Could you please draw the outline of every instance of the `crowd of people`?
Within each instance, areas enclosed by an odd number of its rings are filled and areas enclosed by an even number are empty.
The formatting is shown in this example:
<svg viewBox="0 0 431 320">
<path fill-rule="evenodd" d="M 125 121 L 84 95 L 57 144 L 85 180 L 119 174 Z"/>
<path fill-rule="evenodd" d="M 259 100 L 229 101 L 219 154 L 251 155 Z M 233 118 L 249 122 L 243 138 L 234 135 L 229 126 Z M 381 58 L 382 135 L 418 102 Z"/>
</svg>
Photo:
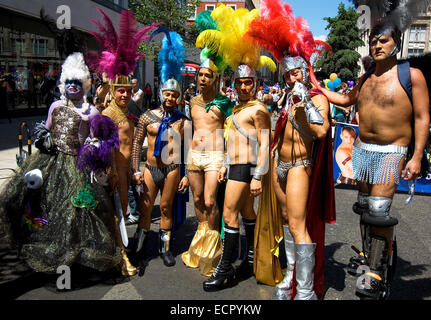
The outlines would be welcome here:
<svg viewBox="0 0 431 320">
<path fill-rule="evenodd" d="M 36 108 L 42 106 L 50 106 L 52 102 L 60 97 L 59 91 L 56 85 L 58 78 L 48 73 L 42 76 L 38 74 L 34 74 L 30 69 L 26 75 L 12 68 L 14 72 L 8 73 L 3 72 L 0 76 L 0 84 L 2 105 L 4 109 L 3 112 L 16 109 L 20 105 Z"/>
<path fill-rule="evenodd" d="M 53 273 L 61 264 L 100 271 L 117 270 L 124 276 L 134 276 L 146 266 L 150 247 L 157 247 L 165 267 L 173 267 L 177 260 L 172 251 L 174 232 L 184 224 L 190 189 L 198 226 L 187 251 L 181 254 L 182 263 L 208 277 L 203 283 L 203 291 L 218 291 L 254 276 L 257 282 L 275 286 L 273 300 L 314 300 L 324 298 L 325 224 L 336 221 L 331 124 L 347 121 L 347 113 L 360 115 L 359 132 L 351 155 L 353 175 L 359 186 L 358 200 L 352 208 L 360 217 L 362 252 L 349 260 L 349 270 L 354 272 L 362 266 L 369 269 L 362 281 L 358 281 L 356 292 L 361 298 L 378 299 L 388 297 L 396 256 L 395 225 L 399 222 L 390 213 L 393 195 L 401 177 L 412 181 L 420 175 L 422 151 L 428 138 L 429 122 L 427 84 L 421 70 L 409 66 L 397 75 L 397 69 L 406 68 L 395 58 L 401 43 L 396 27 L 390 24 L 375 25 L 370 34 L 370 51 L 374 64 L 352 89 L 342 86 L 339 92 L 327 90 L 315 76 L 313 66 L 322 53 L 331 50 L 328 44 L 314 42 L 306 24 L 298 22 L 288 4 L 280 0 L 262 0 L 263 12 L 237 10 L 221 4 L 211 13 L 205 10 L 195 18 L 200 33 L 195 45 L 202 50 L 196 82 L 183 91 L 179 83 L 186 53 L 180 34 L 159 27 L 157 23 L 139 30 L 131 10 L 121 12 L 122 27 L 118 33 L 98 22 L 99 33 L 94 33 L 104 53 L 90 52 L 87 67 L 83 53 L 72 53 L 64 62 L 59 82 L 60 99 L 51 104 L 46 122 L 37 125 L 35 143 L 39 151 L 27 158 L 0 194 L 0 228 L 12 244 L 18 247 L 21 258 L 35 271 Z M 147 32 L 165 33 L 158 57 L 160 80 L 156 93 L 148 83 L 142 90 L 134 76 L 140 43 L 151 39 Z M 281 67 L 284 83 L 260 87 L 256 70 L 265 67 L 274 73 L 277 67 L 272 58 L 259 55 L 262 48 L 268 48 Z M 151 213 L 159 192 L 161 216 L 157 243 L 151 242 Z M 246 253 L 238 266 L 234 266 L 240 238 L 240 222 L 245 227 Z M 232 86 L 222 87 L 222 74 L 228 66 L 234 71 Z M 102 75 L 94 89 L 94 97 L 88 99 L 92 86 L 89 68 Z M 125 224 L 137 224 L 133 239 L 130 243 Z M 282 240 L 287 266 L 283 273 L 279 258 Z M 414 134 L 414 153 L 405 162 L 405 155 Z M 410 73 L 410 86 L 403 86 L 402 73 Z M 156 108 L 148 108 L 155 94 L 160 101 Z M 292 30 L 309 37 L 290 37 Z M 146 142 L 146 161 L 142 163 L 142 149 Z M 272 131 L 271 118 L 277 115 L 277 123 Z M 275 28 L 284 28 L 290 32 L 274 33 Z M 106 25 L 110 19 L 100 10 Z M 394 111 L 388 120 L 387 107 Z M 385 87 L 379 86 L 384 77 Z"/>
</svg>

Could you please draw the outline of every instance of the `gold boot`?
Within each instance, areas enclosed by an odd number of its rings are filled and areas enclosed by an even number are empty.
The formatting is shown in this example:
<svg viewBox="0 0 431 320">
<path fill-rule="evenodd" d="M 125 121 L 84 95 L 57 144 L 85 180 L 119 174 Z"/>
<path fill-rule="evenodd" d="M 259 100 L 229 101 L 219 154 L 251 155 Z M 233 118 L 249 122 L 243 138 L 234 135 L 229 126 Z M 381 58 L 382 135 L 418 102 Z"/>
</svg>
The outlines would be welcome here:
<svg viewBox="0 0 431 320">
<path fill-rule="evenodd" d="M 119 217 L 115 216 L 115 229 L 117 246 L 120 247 L 122 257 L 121 266 L 120 264 L 121 270 L 121 274 L 124 276 L 133 276 L 137 274 L 137 268 L 133 266 L 129 260 L 124 246 L 121 237 L 120 231 L 118 225 L 118 218 Z"/>
<path fill-rule="evenodd" d="M 182 255 L 182 259 L 185 265 L 189 267 L 196 268 L 199 266 L 199 261 L 202 254 L 203 246 L 202 248 L 203 241 L 205 234 L 208 229 L 208 221 L 198 222 L 197 230 L 192 240 L 188 251 L 184 252 Z"/>
<path fill-rule="evenodd" d="M 124 247 L 122 244 L 121 252 L 123 260 L 122 261 L 121 268 L 121 272 L 123 276 L 133 276 L 137 274 L 137 271 L 136 267 L 133 266 L 129 260 Z"/>
</svg>

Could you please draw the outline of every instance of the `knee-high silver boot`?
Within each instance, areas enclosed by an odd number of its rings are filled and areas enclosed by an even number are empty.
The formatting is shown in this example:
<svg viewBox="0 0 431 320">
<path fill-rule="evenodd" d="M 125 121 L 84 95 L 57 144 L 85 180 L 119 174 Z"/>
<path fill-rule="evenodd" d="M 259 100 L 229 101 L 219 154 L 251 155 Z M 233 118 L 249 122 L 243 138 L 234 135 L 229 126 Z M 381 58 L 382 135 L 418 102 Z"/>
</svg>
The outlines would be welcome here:
<svg viewBox="0 0 431 320">
<path fill-rule="evenodd" d="M 287 270 L 282 282 L 276 285 L 276 290 L 273 297 L 274 300 L 292 300 L 292 285 L 293 275 L 295 263 L 295 244 L 291 233 L 288 225 L 283 225 L 284 239 L 286 256 L 287 264 Z"/>
<path fill-rule="evenodd" d="M 314 282 L 315 253 L 316 244 L 314 243 L 309 244 L 307 243 L 296 243 L 295 246 L 296 271 L 297 291 L 295 298 L 295 300 L 318 300 L 313 290 Z"/>
</svg>

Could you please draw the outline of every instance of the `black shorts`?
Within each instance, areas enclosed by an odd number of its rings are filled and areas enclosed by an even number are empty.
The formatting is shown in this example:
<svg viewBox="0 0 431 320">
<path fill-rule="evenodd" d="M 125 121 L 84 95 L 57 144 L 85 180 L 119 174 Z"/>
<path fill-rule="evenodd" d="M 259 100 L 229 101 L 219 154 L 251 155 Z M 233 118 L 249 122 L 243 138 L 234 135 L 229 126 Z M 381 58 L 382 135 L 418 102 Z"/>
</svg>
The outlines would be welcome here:
<svg viewBox="0 0 431 320">
<path fill-rule="evenodd" d="M 229 174 L 228 179 L 231 180 L 243 182 L 250 184 L 253 177 L 251 170 L 257 166 L 254 164 L 233 164 L 235 165 L 230 165 L 229 170 Z"/>
</svg>

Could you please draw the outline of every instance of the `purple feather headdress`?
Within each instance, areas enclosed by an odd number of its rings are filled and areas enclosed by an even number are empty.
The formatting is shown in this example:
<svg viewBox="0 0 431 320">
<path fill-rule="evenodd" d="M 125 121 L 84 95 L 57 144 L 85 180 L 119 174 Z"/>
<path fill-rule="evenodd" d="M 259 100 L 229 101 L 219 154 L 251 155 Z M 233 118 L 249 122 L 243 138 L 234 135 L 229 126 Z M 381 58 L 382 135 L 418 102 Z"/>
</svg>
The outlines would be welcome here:
<svg viewBox="0 0 431 320">
<path fill-rule="evenodd" d="M 102 115 L 96 115 L 91 118 L 89 123 L 90 127 L 90 136 L 78 151 L 76 168 L 81 171 L 85 171 L 94 172 L 100 169 L 104 170 L 111 164 L 112 158 L 112 149 L 118 149 L 120 142 L 118 134 L 118 129 L 109 117 Z"/>
<path fill-rule="evenodd" d="M 88 52 L 87 55 L 88 64 L 94 69 L 101 73 L 105 72 L 108 78 L 112 80 L 118 75 L 129 76 L 135 69 L 139 58 L 145 55 L 138 53 L 138 47 L 144 41 L 148 40 L 150 37 L 147 33 L 157 28 L 163 22 L 154 23 L 149 26 L 144 27 L 138 30 L 138 23 L 131 10 L 122 10 L 120 18 L 118 32 L 115 29 L 111 20 L 108 15 L 101 10 L 96 8 L 102 16 L 104 25 L 99 21 L 93 19 L 89 20 L 96 25 L 100 32 L 89 31 L 96 39 L 102 50 L 101 54 L 94 52 Z"/>
</svg>

